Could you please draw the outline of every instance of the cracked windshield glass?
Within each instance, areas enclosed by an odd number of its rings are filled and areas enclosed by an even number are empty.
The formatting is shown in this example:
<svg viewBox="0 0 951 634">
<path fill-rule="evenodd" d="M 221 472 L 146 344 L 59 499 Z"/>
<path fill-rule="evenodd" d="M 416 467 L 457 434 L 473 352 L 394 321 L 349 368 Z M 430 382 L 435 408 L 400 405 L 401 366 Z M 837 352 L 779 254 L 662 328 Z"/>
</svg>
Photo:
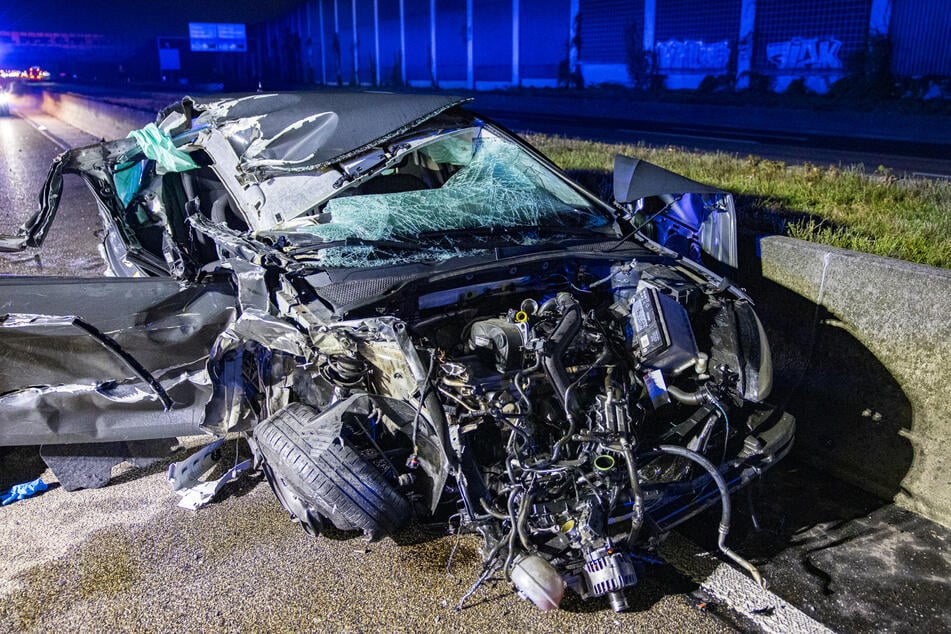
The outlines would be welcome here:
<svg viewBox="0 0 951 634">
<path fill-rule="evenodd" d="M 330 267 L 355 267 L 425 261 L 438 261 L 502 246 L 560 243 L 568 238 L 601 238 L 610 233 L 612 220 L 607 210 L 578 192 L 519 146 L 480 126 L 440 134 L 413 142 L 369 178 L 354 184 L 326 202 L 317 214 L 295 219 L 276 229 L 313 235 L 313 242 L 297 247 L 295 255 Z"/>
</svg>

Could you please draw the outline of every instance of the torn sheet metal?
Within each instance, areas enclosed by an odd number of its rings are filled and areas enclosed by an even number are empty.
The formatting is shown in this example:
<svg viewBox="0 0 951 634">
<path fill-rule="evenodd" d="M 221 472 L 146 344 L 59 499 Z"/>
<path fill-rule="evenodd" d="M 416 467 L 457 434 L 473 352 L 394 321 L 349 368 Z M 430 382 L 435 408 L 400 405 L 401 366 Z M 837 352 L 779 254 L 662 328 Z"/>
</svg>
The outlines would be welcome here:
<svg viewBox="0 0 951 634">
<path fill-rule="evenodd" d="M 37 248 L 42 245 L 56 216 L 61 199 L 63 184 L 63 175 L 68 173 L 81 174 L 95 191 L 101 203 L 105 202 L 104 195 L 106 190 L 94 184 L 104 185 L 111 190 L 112 177 L 108 166 L 130 161 L 128 156 L 139 151 L 135 139 L 120 139 L 120 140 L 68 150 L 55 158 L 52 163 L 45 182 L 40 192 L 38 209 L 19 229 L 15 236 L 0 236 L 0 251 L 20 251 L 27 247 Z"/>
<path fill-rule="evenodd" d="M 167 479 L 175 492 L 182 497 L 177 506 L 191 510 L 196 510 L 212 501 L 215 496 L 225 486 L 250 470 L 252 461 L 249 459 L 236 464 L 217 479 L 201 480 L 202 476 L 209 472 L 220 461 L 220 450 L 226 439 L 222 438 L 207 445 L 185 460 L 168 465 Z"/>
<path fill-rule="evenodd" d="M 203 216 L 197 214 L 188 217 L 187 222 L 197 232 L 211 239 L 219 250 L 231 253 L 247 261 L 259 264 L 265 259 L 281 266 L 289 272 L 297 272 L 304 268 L 301 264 L 277 250 L 250 239 L 247 235 L 211 221 Z"/>
<path fill-rule="evenodd" d="M 627 203 L 649 197 L 668 194 L 705 193 L 713 194 L 722 193 L 722 189 L 703 184 L 640 159 L 617 155 L 615 159 L 613 178 L 615 199 L 620 203 Z"/>
<path fill-rule="evenodd" d="M 24 224 L 20 226 L 16 235 L 12 236 L 0 236 L 0 252 L 14 252 L 21 251 L 28 247 L 39 247 L 45 239 L 57 211 L 62 191 L 62 177 L 68 153 L 64 153 L 53 160 L 39 197 L 39 208 Z"/>
<path fill-rule="evenodd" d="M 163 110 L 158 117 L 159 126 L 171 135 L 207 125 L 226 129 L 242 170 L 263 177 L 323 169 L 388 141 L 456 106 L 466 103 L 470 99 L 435 95 L 394 95 L 371 93 L 303 93 L 258 94 L 235 98 L 203 98 L 187 97 Z"/>
<path fill-rule="evenodd" d="M 210 396 L 211 384 L 204 367 L 211 344 L 233 321 L 236 309 L 232 286 L 221 278 L 186 287 L 170 279 L 138 279 L 5 278 L 0 280 L 0 352 L 6 367 L 0 378 L 0 433 L 8 445 L 129 440 L 196 434 L 202 408 Z M 78 327 L 76 319 L 55 316 L 59 311 L 78 316 L 89 328 Z M 28 320 L 15 318 L 22 313 L 32 314 Z"/>
<path fill-rule="evenodd" d="M 275 317 L 272 313 L 264 269 L 244 261 L 235 259 L 229 262 L 237 280 L 240 315 L 230 330 L 238 340 L 256 342 L 273 350 L 278 350 L 303 359 L 311 354 L 309 343 L 306 335 L 287 321 Z"/>
<path fill-rule="evenodd" d="M 230 259 L 227 264 L 233 270 L 238 292 L 238 318 L 216 338 L 211 348 L 207 365 L 207 373 L 213 385 L 213 393 L 206 406 L 201 428 L 211 433 L 220 434 L 243 429 L 250 421 L 248 408 L 244 407 L 245 397 L 243 374 L 247 356 L 259 367 L 267 365 L 273 352 L 283 353 L 302 360 L 308 359 L 312 353 L 306 334 L 290 323 L 271 315 L 271 305 L 264 277 L 264 268 L 240 259 Z"/>
<path fill-rule="evenodd" d="M 171 408 L 173 403 L 164 388 L 147 369 L 146 369 L 114 339 L 77 316 L 59 316 L 29 315 L 10 313 L 0 316 L 0 327 L 7 328 L 28 328 L 39 324 L 45 327 L 72 327 L 86 333 L 96 341 L 105 349 L 128 366 L 134 375 L 150 387 L 167 412 Z"/>
</svg>

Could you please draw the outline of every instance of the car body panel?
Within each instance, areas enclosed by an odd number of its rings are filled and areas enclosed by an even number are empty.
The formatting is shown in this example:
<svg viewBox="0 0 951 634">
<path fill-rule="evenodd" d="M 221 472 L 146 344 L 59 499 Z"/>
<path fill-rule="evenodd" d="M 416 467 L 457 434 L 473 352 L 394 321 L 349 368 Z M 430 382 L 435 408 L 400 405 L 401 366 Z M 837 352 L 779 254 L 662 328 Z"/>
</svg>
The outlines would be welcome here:
<svg viewBox="0 0 951 634">
<path fill-rule="evenodd" d="M 185 287 L 169 278 L 130 279 L 114 278 L 91 279 L 2 277 L 0 281 L 0 349 L 5 365 L 0 380 L 0 436 L 6 445 L 122 441 L 170 437 L 197 433 L 202 411 L 212 392 L 205 368 L 207 353 L 215 339 L 234 318 L 234 297 L 229 283 L 207 281 Z"/>
<path fill-rule="evenodd" d="M 635 203 L 643 210 L 646 199 L 656 198 L 664 204 L 660 211 L 652 213 L 642 224 L 653 225 L 654 233 L 653 238 L 662 245 L 698 262 L 702 261 L 701 253 L 705 253 L 714 260 L 734 270 L 738 268 L 736 211 L 732 195 L 717 188 L 697 182 L 640 159 L 617 155 L 614 164 L 614 196 L 618 203 L 628 205 Z"/>
</svg>

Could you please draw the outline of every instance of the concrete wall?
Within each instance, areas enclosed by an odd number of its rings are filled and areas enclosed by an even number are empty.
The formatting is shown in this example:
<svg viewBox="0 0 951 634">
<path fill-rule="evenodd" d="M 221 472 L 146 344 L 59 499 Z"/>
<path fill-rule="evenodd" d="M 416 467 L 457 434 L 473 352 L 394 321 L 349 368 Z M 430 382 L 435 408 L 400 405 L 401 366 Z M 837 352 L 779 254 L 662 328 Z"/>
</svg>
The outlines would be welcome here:
<svg viewBox="0 0 951 634">
<path fill-rule="evenodd" d="M 132 130 L 141 128 L 150 123 L 155 121 L 156 109 L 145 110 L 125 105 L 119 105 L 74 94 L 43 91 L 39 101 L 43 111 L 91 135 L 108 140 L 124 137 Z"/>
<path fill-rule="evenodd" d="M 808 463 L 951 527 L 951 330 L 951 271 L 842 250 L 783 237 L 769 237 L 761 240 L 762 279 L 749 285 L 771 335 L 778 380 L 773 398 L 782 400 L 798 419 L 797 454 Z"/>
</svg>

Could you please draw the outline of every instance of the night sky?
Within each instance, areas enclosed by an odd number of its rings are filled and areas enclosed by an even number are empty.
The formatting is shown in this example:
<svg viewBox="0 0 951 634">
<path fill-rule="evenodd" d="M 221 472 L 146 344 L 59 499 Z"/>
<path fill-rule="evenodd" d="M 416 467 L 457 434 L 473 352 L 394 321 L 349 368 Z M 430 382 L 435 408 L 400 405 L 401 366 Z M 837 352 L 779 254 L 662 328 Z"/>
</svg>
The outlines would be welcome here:
<svg viewBox="0 0 951 634">
<path fill-rule="evenodd" d="M 109 1 L 84 2 L 73 0 L 1 0 L 0 5 L 0 31 L 18 31 L 96 33 L 112 35 L 127 35 L 133 38 L 158 36 L 187 35 L 187 23 L 192 22 L 231 22 L 253 24 L 278 16 L 299 4 L 302 0 L 193 0 L 189 2 L 178 0 L 131 0 L 127 2 Z"/>
</svg>

